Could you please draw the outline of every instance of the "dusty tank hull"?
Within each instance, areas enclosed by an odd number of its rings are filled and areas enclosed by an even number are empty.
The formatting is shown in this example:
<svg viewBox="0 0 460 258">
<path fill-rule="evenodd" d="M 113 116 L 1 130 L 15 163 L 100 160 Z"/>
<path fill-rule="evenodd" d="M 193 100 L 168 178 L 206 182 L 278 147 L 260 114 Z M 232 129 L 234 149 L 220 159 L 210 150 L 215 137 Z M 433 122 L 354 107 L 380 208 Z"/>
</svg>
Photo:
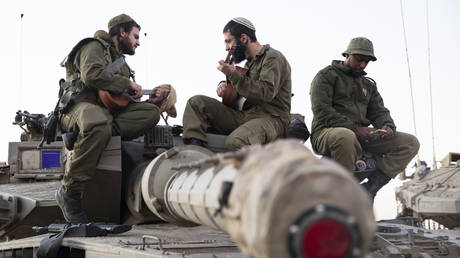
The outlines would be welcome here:
<svg viewBox="0 0 460 258">
<path fill-rule="evenodd" d="M 410 219 L 399 219 L 379 222 L 375 238 L 369 250 L 370 257 L 376 258 L 379 257 L 431 257 L 435 258 L 448 257 L 460 257 L 460 231 L 446 230 L 430 230 L 419 227 L 405 224 L 410 224 L 414 221 Z"/>
<path fill-rule="evenodd" d="M 400 204 L 401 214 L 408 215 L 425 219 L 431 219 L 448 228 L 451 229 L 460 227 L 460 162 L 460 154 L 456 153 L 450 153 L 443 161 L 443 167 L 430 171 L 422 171 L 415 174 L 413 179 L 405 183 L 400 187 L 396 189 L 396 199 Z"/>
<path fill-rule="evenodd" d="M 131 231 L 115 236 L 88 238 L 76 237 L 64 239 L 62 246 L 62 257 L 87 258 L 164 257 L 173 258 L 177 257 L 232 258 L 249 257 L 240 251 L 239 247 L 229 235 L 221 231 L 204 226 L 190 227 L 186 228 L 168 223 L 136 225 Z M 379 222 L 375 238 L 369 248 L 368 257 L 376 258 L 391 257 L 406 257 L 410 258 L 423 257 L 443 258 L 460 256 L 460 248 L 459 231 L 447 230 L 428 230 L 418 227 L 401 224 L 409 221 L 400 221 L 385 221 Z M 17 257 L 32 258 L 36 254 L 44 235 L 0 243 L 0 257 Z"/>
<path fill-rule="evenodd" d="M 229 235 L 219 230 L 212 229 L 205 226 L 201 226 L 186 228 L 168 223 L 152 224 L 134 226 L 131 231 L 115 236 L 88 238 L 80 237 L 64 238 L 59 257 L 88 258 L 148 258 L 157 257 L 180 258 L 184 257 L 207 258 L 219 257 L 228 258 L 243 258 L 248 256 L 241 253 L 237 245 L 234 243 Z M 23 239 L 0 243 L 0 257 L 17 257 L 30 258 L 35 257 L 41 241 L 46 235 L 40 235 Z"/>
<path fill-rule="evenodd" d="M 375 227 L 371 204 L 363 190 L 355 180 L 342 168 L 331 162 L 317 159 L 298 141 L 283 141 L 265 146 L 256 146 L 234 153 L 214 154 L 224 149 L 224 136 L 208 134 L 209 149 L 193 146 L 183 146 L 182 141 L 173 128 L 160 126 L 148 133 L 143 139 L 122 143 L 119 137 L 113 137 L 104 152 L 98 164 L 96 176 L 86 187 L 87 193 L 84 197 L 84 206 L 90 220 L 116 223 L 145 224 L 165 222 L 180 226 L 177 233 L 181 234 L 200 224 L 228 233 L 234 240 L 237 248 L 248 256 L 259 257 L 284 257 L 297 256 L 306 251 L 304 238 L 318 235 L 308 233 L 313 226 L 324 228 L 332 223 L 335 228 L 340 228 L 348 243 L 340 252 L 358 257 L 364 256 L 372 238 Z M 46 182 L 35 181 L 47 177 L 31 177 L 32 181 L 22 185 L 14 184 L 0 185 L 0 195 L 4 201 L 0 217 L 2 238 L 10 240 L 32 235 L 31 226 L 45 226 L 62 218 L 54 199 L 54 193 L 60 184 L 56 177 Z M 33 147 L 38 143 L 32 141 L 26 149 L 15 146 L 10 163 L 20 164 L 21 157 L 45 157 Z M 53 150 L 63 158 L 54 172 L 64 171 L 67 158 L 72 152 Z M 38 165 L 44 162 L 38 158 L 33 160 L 31 167 L 42 169 L 36 173 L 47 171 Z M 321 235 L 323 242 L 340 240 Z M 334 185 L 334 191 L 327 191 L 328 184 Z M 5 243 L 0 249 L 8 249 L 10 245 Z M 220 246 L 222 241 L 216 241 L 213 246 Z M 41 191 L 29 191 L 35 187 Z"/>
<path fill-rule="evenodd" d="M 60 140 L 37 150 L 38 141 L 29 141 L 27 142 L 10 142 L 9 147 L 9 162 L 8 166 L 4 164 L 0 176 L 3 182 L 0 186 L 0 239 L 18 239 L 38 234 L 32 230 L 31 226 L 44 226 L 57 221 L 64 221 L 62 214 L 55 201 L 55 193 L 59 186 L 66 164 L 65 160 L 71 152 L 66 151 Z M 94 179 L 86 185 L 87 193 L 84 197 L 84 206 L 91 221 L 135 224 L 162 221 L 149 211 L 139 203 L 140 199 L 134 199 L 136 190 L 136 174 L 143 169 L 157 153 L 148 153 L 163 147 L 163 151 L 174 146 L 183 146 L 181 138 L 172 134 L 170 127 L 158 127 L 156 131 L 152 131 L 146 139 L 152 145 L 146 149 L 143 138 L 132 141 L 121 142 L 120 137 L 113 137 L 106 147 L 98 164 Z M 209 134 L 210 145 L 213 151 L 222 151 L 225 137 L 219 135 Z M 55 155 L 51 161 L 56 165 L 51 169 L 43 165 L 48 161 L 43 160 L 49 150 Z M 204 150 L 208 156 L 214 152 Z M 166 128 L 169 133 L 163 134 Z M 135 216 L 144 213 L 140 218 Z"/>
<path fill-rule="evenodd" d="M 224 136 L 208 135 L 211 151 L 200 147 L 184 146 L 179 136 L 169 127 L 158 127 L 143 139 L 123 143 L 116 136 L 107 147 L 98 166 L 98 173 L 87 188 L 89 193 L 83 201 L 89 217 L 93 221 L 138 224 L 134 229 L 121 235 L 92 238 L 64 238 L 62 251 L 69 257 L 96 257 L 100 258 L 127 257 L 302 257 L 312 257 L 331 250 L 338 256 L 363 257 L 368 253 L 373 257 L 416 257 L 439 254 L 445 257 L 459 257 L 458 234 L 439 235 L 433 240 L 427 238 L 422 241 L 438 241 L 449 248 L 416 246 L 421 228 L 406 229 L 398 224 L 379 225 L 376 239 L 372 240 L 376 228 L 371 205 L 365 193 L 354 179 L 340 167 L 328 161 L 316 159 L 302 144 L 282 141 L 264 146 L 258 146 L 237 153 L 215 154 L 224 150 Z M 0 185 L 1 206 L 0 211 L 0 232 L 5 240 L 19 239 L 0 243 L 0 253 L 5 257 L 35 257 L 42 236 L 23 238 L 34 234 L 31 226 L 45 226 L 63 218 L 54 200 L 54 193 L 61 183 L 55 180 Z M 45 179 L 31 175 L 28 180 Z M 314 234 L 315 230 L 332 234 Z M 28 153 L 26 157 L 42 155 Z M 30 151 L 34 148 L 15 148 Z M 15 156 L 20 156 L 21 151 L 17 151 Z M 334 229 L 328 232 L 330 224 Z M 63 157 L 69 153 L 63 151 Z"/>
</svg>

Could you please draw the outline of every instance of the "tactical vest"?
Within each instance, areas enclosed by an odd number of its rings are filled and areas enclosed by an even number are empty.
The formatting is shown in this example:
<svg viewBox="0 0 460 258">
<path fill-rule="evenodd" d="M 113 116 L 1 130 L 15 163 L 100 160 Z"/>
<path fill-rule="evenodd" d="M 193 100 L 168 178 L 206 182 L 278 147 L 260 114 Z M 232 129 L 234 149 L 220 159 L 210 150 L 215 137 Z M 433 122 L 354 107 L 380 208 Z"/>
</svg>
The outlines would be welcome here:
<svg viewBox="0 0 460 258">
<path fill-rule="evenodd" d="M 61 64 L 61 66 L 65 66 L 66 70 L 66 80 L 60 84 L 61 89 L 60 90 L 60 96 L 59 109 L 61 113 L 65 113 L 70 110 L 71 106 L 86 98 L 92 94 L 96 94 L 95 90 L 85 86 L 81 79 L 81 75 L 79 69 L 73 63 L 76 55 L 79 50 L 84 46 L 89 43 L 93 41 L 97 41 L 103 46 L 104 50 L 104 58 L 106 62 L 106 66 L 112 63 L 112 58 L 110 53 L 110 49 L 111 45 L 105 41 L 101 39 L 95 38 L 85 38 L 76 44 L 66 58 Z"/>
</svg>

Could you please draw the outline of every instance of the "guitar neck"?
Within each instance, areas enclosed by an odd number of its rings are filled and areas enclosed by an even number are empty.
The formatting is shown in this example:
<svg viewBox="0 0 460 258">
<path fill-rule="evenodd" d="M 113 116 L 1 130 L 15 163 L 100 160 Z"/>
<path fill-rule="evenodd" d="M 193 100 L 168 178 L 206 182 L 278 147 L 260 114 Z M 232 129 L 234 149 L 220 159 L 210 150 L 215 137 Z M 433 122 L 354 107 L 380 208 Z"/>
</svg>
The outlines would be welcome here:
<svg viewBox="0 0 460 258">
<path fill-rule="evenodd" d="M 156 91 L 157 90 L 143 90 L 143 95 L 154 95 Z"/>
</svg>

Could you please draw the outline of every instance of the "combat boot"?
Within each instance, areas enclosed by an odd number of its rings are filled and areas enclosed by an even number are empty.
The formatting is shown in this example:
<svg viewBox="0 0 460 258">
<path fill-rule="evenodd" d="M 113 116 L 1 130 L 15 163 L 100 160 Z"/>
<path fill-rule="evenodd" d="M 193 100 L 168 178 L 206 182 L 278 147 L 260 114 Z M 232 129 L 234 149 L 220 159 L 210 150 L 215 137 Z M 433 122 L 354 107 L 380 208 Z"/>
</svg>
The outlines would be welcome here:
<svg viewBox="0 0 460 258">
<path fill-rule="evenodd" d="M 190 138 L 188 139 L 184 139 L 184 144 L 189 145 L 193 145 L 202 147 L 206 147 L 205 146 L 204 142 L 198 139 L 194 138 Z"/>
<path fill-rule="evenodd" d="M 84 224 L 88 223 L 87 217 L 83 209 L 82 202 L 81 193 L 72 193 L 65 190 L 62 185 L 56 192 L 55 197 L 58 205 L 62 211 L 63 214 L 66 221 L 72 224 Z"/>
<path fill-rule="evenodd" d="M 365 183 L 361 184 L 366 191 L 368 192 L 372 202 L 373 203 L 377 192 L 392 179 L 378 169 L 376 171 L 371 173 L 368 177 L 368 181 Z"/>
</svg>

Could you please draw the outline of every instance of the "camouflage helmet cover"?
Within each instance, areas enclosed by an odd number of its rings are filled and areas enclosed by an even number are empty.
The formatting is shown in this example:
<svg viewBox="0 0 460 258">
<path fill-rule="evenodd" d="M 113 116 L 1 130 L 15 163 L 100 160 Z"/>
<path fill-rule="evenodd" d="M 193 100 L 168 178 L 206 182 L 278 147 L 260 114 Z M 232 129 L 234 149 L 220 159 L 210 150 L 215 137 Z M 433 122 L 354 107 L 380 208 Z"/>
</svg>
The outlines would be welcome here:
<svg viewBox="0 0 460 258">
<path fill-rule="evenodd" d="M 120 24 L 125 23 L 132 22 L 136 22 L 128 15 L 124 14 L 120 14 L 120 15 L 113 17 L 108 23 L 108 29 L 109 31 L 114 27 Z"/>
<path fill-rule="evenodd" d="M 372 62 L 377 60 L 377 59 L 374 54 L 374 50 L 372 42 L 368 39 L 364 37 L 356 37 L 358 38 L 353 38 L 350 42 L 347 48 L 341 55 L 346 56 L 346 54 L 358 54 L 367 56 L 371 57 Z"/>
</svg>

